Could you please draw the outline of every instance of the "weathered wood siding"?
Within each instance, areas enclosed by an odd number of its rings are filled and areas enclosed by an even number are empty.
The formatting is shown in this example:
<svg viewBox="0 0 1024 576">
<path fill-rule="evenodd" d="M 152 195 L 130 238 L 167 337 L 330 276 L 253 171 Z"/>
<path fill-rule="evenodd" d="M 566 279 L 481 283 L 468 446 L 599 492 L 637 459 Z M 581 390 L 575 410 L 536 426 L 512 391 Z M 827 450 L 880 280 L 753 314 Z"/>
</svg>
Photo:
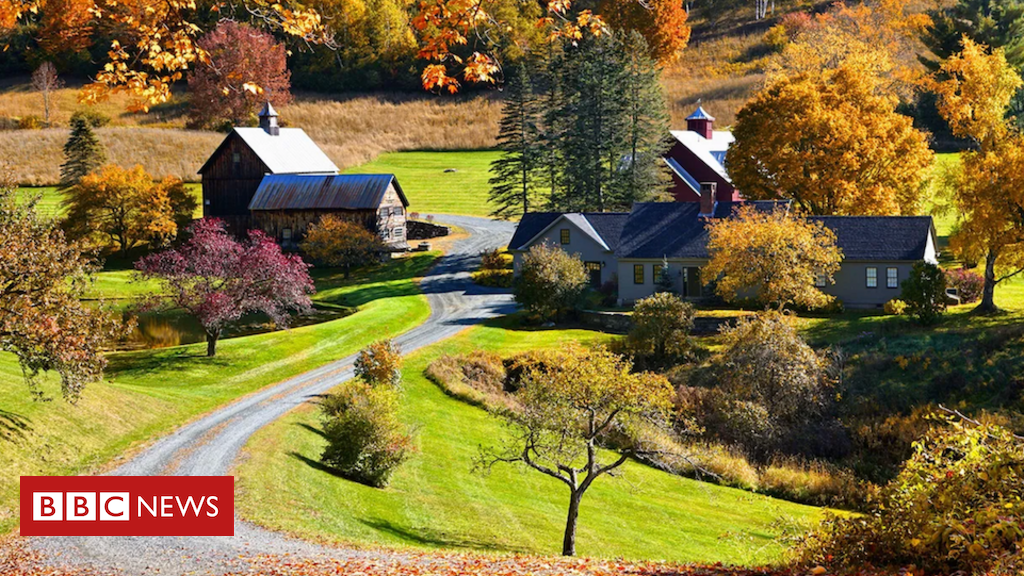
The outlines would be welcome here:
<svg viewBox="0 0 1024 576">
<path fill-rule="evenodd" d="M 250 148 L 237 135 L 231 134 L 224 146 L 217 151 L 202 175 L 203 205 L 203 217 L 215 217 L 225 220 L 232 229 L 239 232 L 249 228 L 251 224 L 248 206 L 265 174 L 269 173 L 268 168 Z"/>
</svg>

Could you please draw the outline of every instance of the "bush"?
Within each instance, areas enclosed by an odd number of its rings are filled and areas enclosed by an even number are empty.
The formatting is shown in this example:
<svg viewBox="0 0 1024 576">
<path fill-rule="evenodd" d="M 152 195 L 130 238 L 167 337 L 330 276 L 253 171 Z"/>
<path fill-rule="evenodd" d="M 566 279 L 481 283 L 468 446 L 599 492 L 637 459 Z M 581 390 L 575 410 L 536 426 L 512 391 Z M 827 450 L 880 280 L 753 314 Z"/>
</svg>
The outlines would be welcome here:
<svg viewBox="0 0 1024 576">
<path fill-rule="evenodd" d="M 778 24 L 766 31 L 763 37 L 764 43 L 773 51 L 780 52 L 790 43 L 790 38 L 784 25 Z"/>
<path fill-rule="evenodd" d="M 913 564 L 926 573 L 1019 574 L 1024 567 L 1024 442 L 1001 427 L 953 422 L 948 426 L 934 430 L 915 447 L 914 455 L 904 465 L 899 475 L 871 500 L 868 514 L 858 517 L 828 516 L 818 529 L 806 537 L 798 550 L 799 557 L 804 563 L 843 567 L 850 571 L 865 564 L 896 569 Z"/>
<path fill-rule="evenodd" d="M 600 304 L 607 307 L 614 306 L 618 303 L 618 280 L 617 275 L 613 274 L 612 278 L 608 281 L 604 283 L 597 289 L 601 297 Z"/>
<path fill-rule="evenodd" d="M 857 478 L 851 472 L 829 464 L 816 461 L 807 463 L 791 458 L 774 459 L 761 473 L 759 477 L 761 492 L 776 497 L 811 505 L 837 507 L 852 509 L 860 508 L 876 487 Z"/>
<path fill-rule="evenodd" d="M 385 487 L 396 468 L 410 456 L 412 440 L 397 417 L 399 396 L 395 389 L 387 387 L 372 387 L 361 381 L 352 381 L 340 392 L 326 396 L 321 403 L 323 431 L 327 444 L 321 456 L 322 462 L 352 480 L 375 487 Z"/>
<path fill-rule="evenodd" d="M 545 320 L 557 320 L 578 310 L 582 303 L 584 295 L 589 285 L 589 276 L 578 256 L 568 254 L 559 248 L 544 244 L 532 247 L 524 256 L 519 276 L 513 284 L 515 300 L 523 306 L 528 313 L 534 314 Z"/>
<path fill-rule="evenodd" d="M 944 273 L 937 265 L 924 262 L 917 262 L 913 267 L 910 275 L 902 284 L 901 298 L 907 305 L 907 313 L 912 316 L 921 324 L 934 324 L 946 309 L 946 278 Z"/>
<path fill-rule="evenodd" d="M 475 283 L 482 286 L 501 288 L 509 288 L 513 286 L 514 278 L 514 274 L 512 270 L 491 269 L 483 269 L 472 273 L 472 278 Z"/>
<path fill-rule="evenodd" d="M 945 272 L 947 284 L 951 287 L 956 288 L 961 304 L 973 303 L 980 299 L 983 291 L 984 283 L 984 279 L 980 274 L 968 269 L 963 268 L 955 270 L 950 270 Z"/>
<path fill-rule="evenodd" d="M 498 410 L 511 407 L 515 404 L 510 395 L 505 392 L 506 371 L 502 359 L 493 354 L 477 350 L 467 355 L 442 355 L 429 364 L 424 374 L 447 394 L 470 404 L 490 410 Z"/>
<path fill-rule="evenodd" d="M 299 248 L 318 265 L 343 268 L 347 278 L 353 269 L 379 262 L 382 254 L 389 250 L 377 234 L 369 231 L 361 224 L 329 214 L 324 216 L 317 222 L 309 227 Z"/>
<path fill-rule="evenodd" d="M 108 125 L 111 121 L 110 116 L 98 111 L 90 109 L 86 109 L 82 110 L 79 110 L 73 113 L 70 119 L 70 124 L 73 125 L 75 121 L 80 120 L 84 122 L 93 128 L 98 128 Z"/>
<path fill-rule="evenodd" d="M 483 253 L 481 257 L 481 270 L 502 270 L 511 269 L 512 263 L 512 258 L 505 249 L 494 249 Z"/>
<path fill-rule="evenodd" d="M 907 309 L 907 305 L 904 301 L 897 298 L 893 298 L 885 303 L 883 309 L 885 314 L 898 316 L 904 314 Z"/>
<path fill-rule="evenodd" d="M 35 115 L 27 115 L 20 118 L 18 124 L 19 129 L 28 130 L 38 130 L 43 128 L 43 119 Z"/>
<path fill-rule="evenodd" d="M 636 302 L 632 319 L 633 325 L 624 343 L 624 352 L 634 357 L 637 362 L 645 368 L 674 364 L 691 353 L 695 346 L 689 334 L 693 326 L 695 311 L 693 306 L 672 293 L 662 292 Z"/>
<path fill-rule="evenodd" d="M 384 385 L 396 387 L 400 384 L 402 376 L 401 371 L 402 360 L 399 349 L 391 339 L 384 339 L 371 344 L 360 351 L 354 365 L 355 376 L 371 386 L 377 386 Z"/>
</svg>

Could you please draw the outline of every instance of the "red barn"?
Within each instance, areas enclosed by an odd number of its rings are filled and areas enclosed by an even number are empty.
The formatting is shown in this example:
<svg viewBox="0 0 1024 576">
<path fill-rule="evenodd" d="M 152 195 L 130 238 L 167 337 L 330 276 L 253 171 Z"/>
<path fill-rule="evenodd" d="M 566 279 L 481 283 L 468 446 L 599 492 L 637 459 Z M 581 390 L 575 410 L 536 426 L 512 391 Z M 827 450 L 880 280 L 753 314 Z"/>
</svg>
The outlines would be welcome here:
<svg viewBox="0 0 1024 576">
<path fill-rule="evenodd" d="M 670 191 L 678 202 L 699 202 L 703 195 L 710 206 L 715 202 L 733 202 L 742 200 L 725 170 L 725 159 L 729 146 L 735 141 L 730 131 L 713 131 L 714 118 L 699 105 L 697 110 L 687 118 L 687 131 L 671 131 L 674 143 L 664 158 L 671 170 L 673 179 L 673 186 Z"/>
</svg>

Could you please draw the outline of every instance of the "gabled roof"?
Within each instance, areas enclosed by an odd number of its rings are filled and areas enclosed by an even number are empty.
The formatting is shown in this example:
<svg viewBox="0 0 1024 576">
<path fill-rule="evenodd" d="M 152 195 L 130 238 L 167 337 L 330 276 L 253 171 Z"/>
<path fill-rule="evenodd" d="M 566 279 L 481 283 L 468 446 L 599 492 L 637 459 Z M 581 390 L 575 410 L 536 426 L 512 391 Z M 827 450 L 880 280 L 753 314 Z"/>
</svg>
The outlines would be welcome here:
<svg viewBox="0 0 1024 576">
<path fill-rule="evenodd" d="M 698 105 L 698 108 L 690 115 L 685 120 L 706 120 L 713 121 L 716 119 L 708 113 L 702 106 Z"/>
<path fill-rule="evenodd" d="M 269 100 L 268 100 L 261 109 L 257 116 L 278 116 L 278 114 L 274 108 Z"/>
<path fill-rule="evenodd" d="M 843 250 L 844 260 L 857 261 L 915 261 L 925 259 L 929 236 L 935 246 L 933 222 L 931 216 L 823 216 L 807 218 L 808 220 L 821 222 L 836 234 L 838 246 Z"/>
<path fill-rule="evenodd" d="M 711 139 L 704 138 L 701 134 L 688 130 L 670 131 L 673 138 L 688 149 L 703 162 L 723 178 L 726 182 L 731 182 L 724 165 L 726 153 L 735 140 L 731 132 L 727 131 L 713 131 Z M 678 171 L 676 167 L 672 167 L 674 171 Z"/>
<path fill-rule="evenodd" d="M 508 250 L 526 250 L 538 238 L 562 220 L 571 222 L 593 240 L 607 250 L 614 251 L 619 241 L 619 238 L 628 215 L 627 213 L 603 213 L 599 212 L 579 213 L 538 212 L 524 214 L 508 246 Z"/>
<path fill-rule="evenodd" d="M 706 220 L 700 216 L 700 204 L 695 202 L 663 202 L 659 203 L 636 203 L 625 224 L 616 253 L 617 258 L 658 259 L 663 258 L 708 259 Z M 759 210 L 771 210 L 788 206 L 784 203 L 771 201 L 757 202 L 716 202 L 713 218 L 730 218 L 739 206 L 752 205 Z"/>
<path fill-rule="evenodd" d="M 625 225 L 616 254 L 619 259 L 659 259 L 664 257 L 682 259 L 708 259 L 706 219 L 699 217 L 699 203 L 636 203 Z M 826 216 L 810 217 L 809 221 L 819 221 L 835 233 L 837 246 L 843 251 L 845 261 L 916 261 L 926 258 L 929 239 L 935 247 L 933 222 L 931 216 Z M 743 205 L 753 205 L 759 210 L 771 210 L 786 206 L 783 202 L 761 201 L 757 202 L 724 202 L 715 204 L 714 218 L 729 218 Z"/>
<path fill-rule="evenodd" d="M 261 128 L 252 127 L 234 128 L 198 172 L 203 173 L 226 145 L 231 138 L 238 137 L 254 152 L 267 167 L 270 174 L 337 174 L 338 168 L 301 128 L 280 128 L 278 135 L 271 135 Z"/>
<path fill-rule="evenodd" d="M 255 211 L 272 210 L 341 210 L 374 209 L 379 207 L 389 186 L 393 184 L 403 205 L 408 206 L 408 201 L 394 174 L 300 175 L 265 175 L 248 208 Z"/>
</svg>

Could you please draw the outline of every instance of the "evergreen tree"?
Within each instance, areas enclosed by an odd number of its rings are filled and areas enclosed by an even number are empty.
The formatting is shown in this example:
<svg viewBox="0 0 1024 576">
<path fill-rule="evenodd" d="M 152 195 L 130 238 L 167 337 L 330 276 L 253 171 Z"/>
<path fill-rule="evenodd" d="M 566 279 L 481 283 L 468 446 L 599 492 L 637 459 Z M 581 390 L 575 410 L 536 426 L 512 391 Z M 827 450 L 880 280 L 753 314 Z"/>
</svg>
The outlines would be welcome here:
<svg viewBox="0 0 1024 576">
<path fill-rule="evenodd" d="M 666 196 L 671 180 L 667 166 L 660 160 L 670 145 L 670 118 L 665 102 L 665 98 L 659 79 L 660 74 L 655 62 L 650 56 L 646 41 L 639 32 L 634 31 L 623 41 L 625 71 L 622 93 L 626 119 L 624 139 L 626 148 L 623 164 L 614 182 L 613 203 L 619 206 L 631 206 L 633 202 Z"/>
<path fill-rule="evenodd" d="M 91 125 L 83 118 L 73 118 L 71 122 L 71 134 L 64 147 L 65 162 L 60 166 L 60 187 L 70 187 L 76 185 L 86 175 L 94 172 L 107 161 L 105 150 L 93 131 Z"/>
<path fill-rule="evenodd" d="M 489 198 L 494 208 L 492 216 L 506 218 L 529 212 L 541 168 L 540 115 L 538 104 L 526 66 L 519 64 L 508 84 L 498 138 L 498 148 L 504 153 L 491 164 L 492 177 L 490 181 L 491 187 Z"/>
<path fill-rule="evenodd" d="M 542 53 L 536 67 L 540 72 L 535 85 L 542 118 L 539 147 L 539 178 L 548 195 L 547 202 L 549 207 L 553 207 L 556 203 L 560 182 L 560 168 L 562 164 L 560 155 L 562 134 L 560 127 L 558 112 L 562 105 L 563 90 L 560 75 L 558 71 L 564 62 L 559 43 L 547 42 L 547 51 Z"/>
<path fill-rule="evenodd" d="M 670 267 L 666 257 L 663 257 L 660 271 L 658 275 L 655 279 L 656 293 L 676 293 L 675 285 Z"/>
</svg>

